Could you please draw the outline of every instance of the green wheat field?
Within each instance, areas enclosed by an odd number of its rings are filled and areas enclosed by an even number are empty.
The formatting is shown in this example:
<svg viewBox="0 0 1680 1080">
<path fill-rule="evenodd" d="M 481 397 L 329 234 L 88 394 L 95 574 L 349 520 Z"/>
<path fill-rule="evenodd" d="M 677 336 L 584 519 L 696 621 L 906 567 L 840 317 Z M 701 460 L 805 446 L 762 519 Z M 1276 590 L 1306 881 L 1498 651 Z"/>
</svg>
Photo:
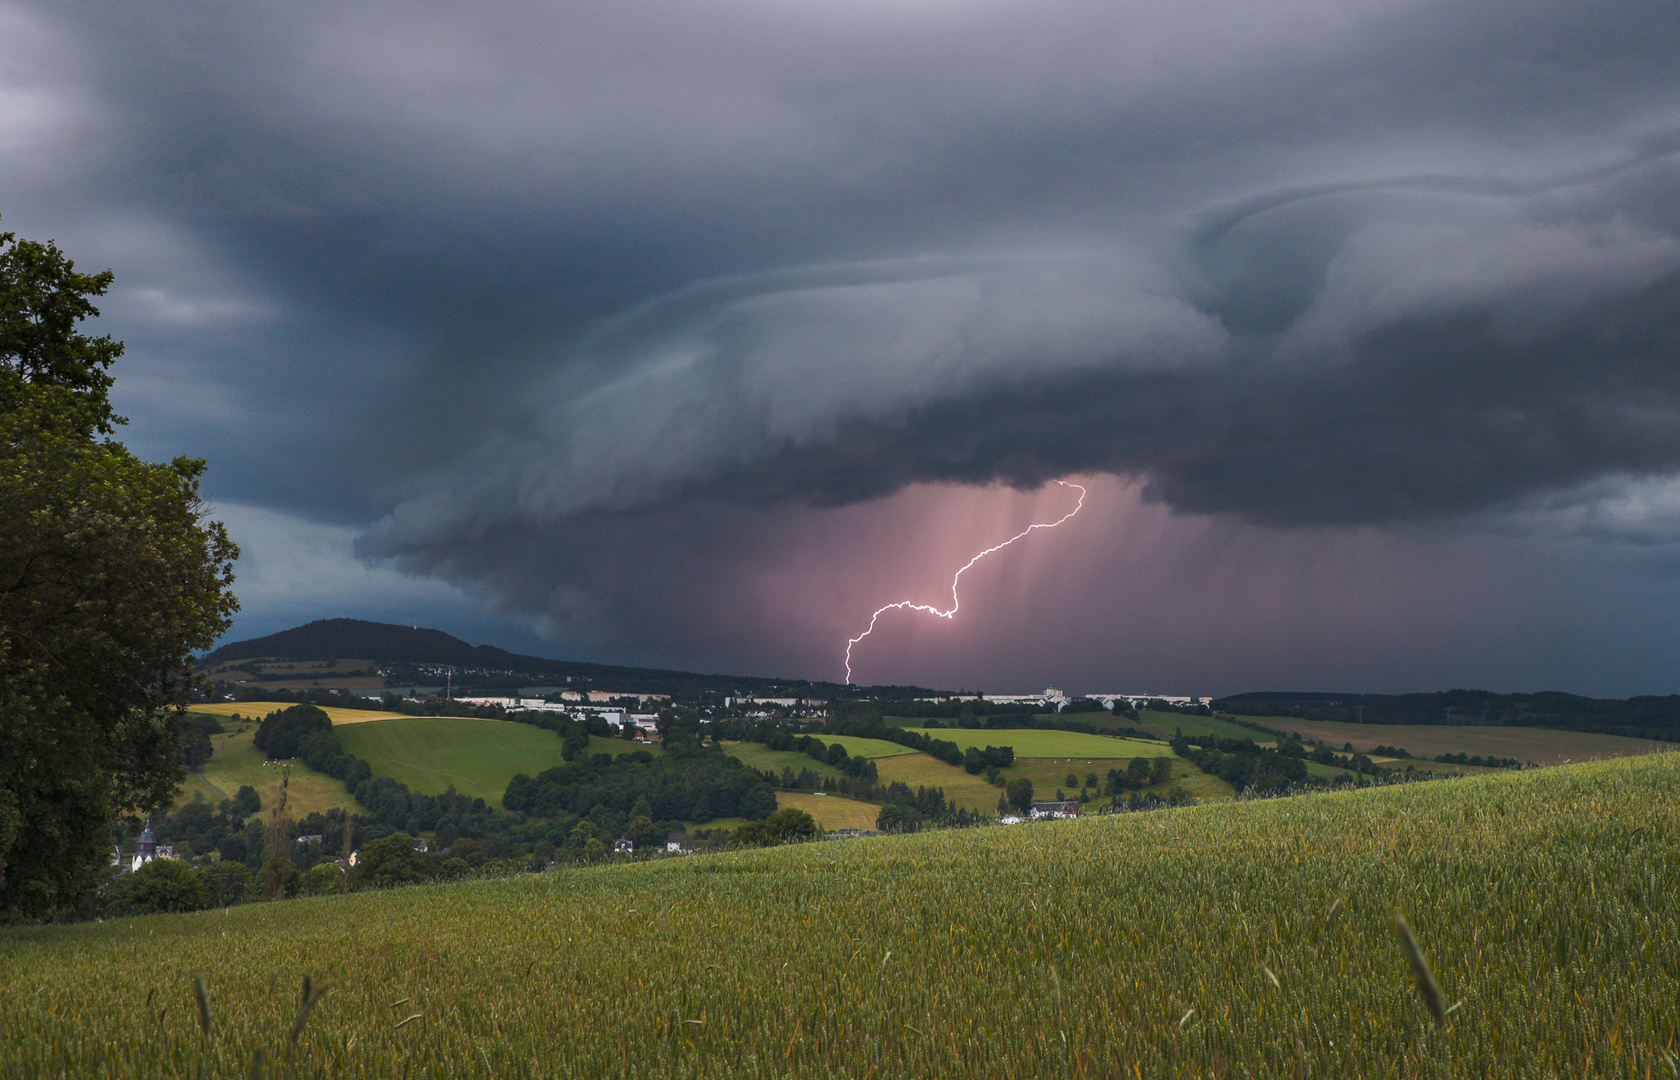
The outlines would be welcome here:
<svg viewBox="0 0 1680 1080">
<path fill-rule="evenodd" d="M 811 844 L 165 916 L 0 931 L 0 1074 L 9 1077 L 1185 1077 L 1676 1077 L 1680 1006 L 1680 755 L 1666 755 L 1272 801 L 1246 801 L 1070 822 Z M 1407 919 L 1439 985 L 1444 1022 L 1434 1019 L 1395 932 L 1396 913 Z M 307 976 L 314 1006 L 299 1016 Z"/>
</svg>

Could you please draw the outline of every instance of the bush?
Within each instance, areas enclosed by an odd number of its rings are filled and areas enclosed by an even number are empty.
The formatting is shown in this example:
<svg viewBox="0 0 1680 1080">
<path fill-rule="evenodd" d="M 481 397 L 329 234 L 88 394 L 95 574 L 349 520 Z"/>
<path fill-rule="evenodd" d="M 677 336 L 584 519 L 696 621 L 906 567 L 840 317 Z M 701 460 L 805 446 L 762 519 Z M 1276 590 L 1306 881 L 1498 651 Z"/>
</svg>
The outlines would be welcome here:
<svg viewBox="0 0 1680 1080">
<path fill-rule="evenodd" d="M 469 837 L 458 840 L 448 848 L 448 852 L 451 856 L 461 859 L 471 868 L 482 866 L 486 859 L 486 854 L 481 844 L 476 840 Z"/>
<path fill-rule="evenodd" d="M 108 886 L 106 897 L 106 912 L 114 916 L 202 910 L 211 906 L 215 898 L 211 881 L 182 861 L 160 858 L 146 864 L 134 872 L 121 875 Z"/>
<path fill-rule="evenodd" d="M 821 833 L 813 818 L 805 811 L 790 807 L 778 810 L 764 821 L 750 823 L 736 830 L 736 840 L 740 843 L 757 846 L 765 846 L 819 838 Z"/>
<path fill-rule="evenodd" d="M 298 894 L 305 896 L 317 896 L 334 894 L 343 891 L 344 872 L 336 863 L 330 861 L 320 863 L 301 875 L 298 882 Z"/>
<path fill-rule="evenodd" d="M 248 868 L 242 861 L 225 857 L 221 860 L 210 863 L 198 870 L 211 884 L 213 904 L 220 906 L 229 906 L 243 902 L 254 878 Z"/>
<path fill-rule="evenodd" d="M 411 838 L 404 833 L 395 833 L 364 846 L 351 873 L 353 883 L 360 887 L 382 888 L 421 882 L 429 878 L 430 866 L 424 855 L 414 849 Z"/>
</svg>

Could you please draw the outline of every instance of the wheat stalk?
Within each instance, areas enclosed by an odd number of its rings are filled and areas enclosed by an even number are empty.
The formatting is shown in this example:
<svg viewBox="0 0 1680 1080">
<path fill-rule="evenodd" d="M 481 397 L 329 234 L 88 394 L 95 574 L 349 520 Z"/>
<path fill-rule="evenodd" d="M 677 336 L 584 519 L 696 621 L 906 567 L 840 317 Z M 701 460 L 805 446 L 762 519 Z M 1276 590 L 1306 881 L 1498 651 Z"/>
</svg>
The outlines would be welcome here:
<svg viewBox="0 0 1680 1080">
<path fill-rule="evenodd" d="M 1396 915 L 1395 920 L 1396 931 L 1416 984 L 1426 1007 L 1438 1026 L 1444 1024 L 1449 1011 L 1440 988 L 1415 936 L 1403 916 Z"/>
</svg>

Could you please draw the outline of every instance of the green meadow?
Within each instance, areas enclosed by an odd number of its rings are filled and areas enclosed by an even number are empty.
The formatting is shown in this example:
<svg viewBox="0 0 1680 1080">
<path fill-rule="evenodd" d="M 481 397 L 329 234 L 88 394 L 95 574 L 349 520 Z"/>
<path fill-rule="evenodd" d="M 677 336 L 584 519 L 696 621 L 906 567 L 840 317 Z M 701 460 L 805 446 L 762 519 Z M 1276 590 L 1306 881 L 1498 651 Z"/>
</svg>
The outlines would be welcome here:
<svg viewBox="0 0 1680 1080">
<path fill-rule="evenodd" d="M 874 759 L 916 753 L 914 749 L 884 740 L 849 736 L 832 735 L 818 732 L 815 736 L 827 745 L 838 744 L 844 746 L 850 756 Z"/>
<path fill-rule="evenodd" d="M 1146 728 L 1167 739 L 1172 738 L 1176 732 L 1181 732 L 1186 736 L 1210 735 L 1225 738 L 1250 739 L 1263 744 L 1276 742 L 1275 736 L 1221 718 L 1162 712 L 1145 711 L 1140 711 L 1140 721 Z"/>
<path fill-rule="evenodd" d="M 258 724 L 253 720 L 233 720 L 223 715 L 224 732 L 211 736 L 212 756 L 199 772 L 189 774 L 177 796 L 178 801 L 187 803 L 200 795 L 213 806 L 235 795 L 241 786 L 249 785 L 257 791 L 265 809 L 269 807 L 281 780 L 283 766 L 266 763 L 266 755 L 251 742 Z M 337 806 L 352 812 L 366 812 L 341 781 L 316 772 L 297 762 L 291 762 L 288 769 L 288 813 L 300 818 L 312 812 L 324 812 Z"/>
<path fill-rule="evenodd" d="M 984 729 L 912 728 L 911 730 L 938 739 L 954 743 L 961 748 L 1012 745 L 1017 757 L 1112 759 L 1171 755 L 1171 749 L 1162 743 L 1071 731 L 1027 729 Z"/>
<path fill-rule="evenodd" d="M 452 785 L 457 792 L 481 798 L 499 808 L 509 780 L 518 773 L 534 775 L 561 763 L 562 741 L 553 733 L 533 726 L 505 721 L 444 717 L 407 717 L 333 727 L 346 752 L 369 761 L 374 776 L 390 777 L 423 794 L 440 794 Z M 600 740 L 618 745 L 602 749 L 627 752 L 636 748 L 623 740 Z"/>
<path fill-rule="evenodd" d="M 823 762 L 819 762 L 802 752 L 787 750 L 773 750 L 761 743 L 745 742 L 724 742 L 720 744 L 726 753 L 738 759 L 751 768 L 780 775 L 784 769 L 791 769 L 796 775 L 805 770 L 809 770 L 819 777 L 837 781 L 844 775 L 837 769 Z"/>
<path fill-rule="evenodd" d="M 0 1040 L 6 1077 L 848 1077 L 1671 1077 L 1680 1021 L 1680 756 L 1668 754 L 1544 770 L 1089 819 L 723 853 L 174 915 L 0 931 Z M 1396 935 L 1395 913 L 1408 918 L 1439 996 L 1425 999 Z M 303 980 L 323 995 L 299 1018 Z M 207 988 L 205 1014 L 194 1003 L 195 978 Z"/>
</svg>

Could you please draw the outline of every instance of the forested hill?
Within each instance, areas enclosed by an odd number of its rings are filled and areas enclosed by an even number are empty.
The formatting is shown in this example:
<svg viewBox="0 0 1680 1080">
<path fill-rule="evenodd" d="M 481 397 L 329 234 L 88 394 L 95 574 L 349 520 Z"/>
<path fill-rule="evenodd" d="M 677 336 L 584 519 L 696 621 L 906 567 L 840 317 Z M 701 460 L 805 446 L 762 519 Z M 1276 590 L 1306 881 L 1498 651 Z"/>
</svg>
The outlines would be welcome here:
<svg viewBox="0 0 1680 1080">
<path fill-rule="evenodd" d="M 858 689 L 801 680 L 706 674 L 550 659 L 518 654 L 488 645 L 474 646 L 439 630 L 345 618 L 319 620 L 271 635 L 223 645 L 201 659 L 206 668 L 255 658 L 282 658 L 294 660 L 369 659 L 382 666 L 404 668 L 449 666 L 457 670 L 453 679 L 459 689 L 479 685 L 507 686 L 509 680 L 531 682 L 570 678 L 595 688 L 644 693 L 708 693 L 827 697 L 856 694 Z"/>
<path fill-rule="evenodd" d="M 1680 695 L 1634 697 L 1627 699 L 1595 699 L 1556 692 L 1501 694 L 1470 689 L 1393 695 L 1343 693 L 1267 692 L 1236 695 L 1215 701 L 1215 707 L 1239 715 L 1286 715 L 1305 719 L 1378 724 L 1479 724 L 1548 728 L 1680 741 Z"/>
</svg>

